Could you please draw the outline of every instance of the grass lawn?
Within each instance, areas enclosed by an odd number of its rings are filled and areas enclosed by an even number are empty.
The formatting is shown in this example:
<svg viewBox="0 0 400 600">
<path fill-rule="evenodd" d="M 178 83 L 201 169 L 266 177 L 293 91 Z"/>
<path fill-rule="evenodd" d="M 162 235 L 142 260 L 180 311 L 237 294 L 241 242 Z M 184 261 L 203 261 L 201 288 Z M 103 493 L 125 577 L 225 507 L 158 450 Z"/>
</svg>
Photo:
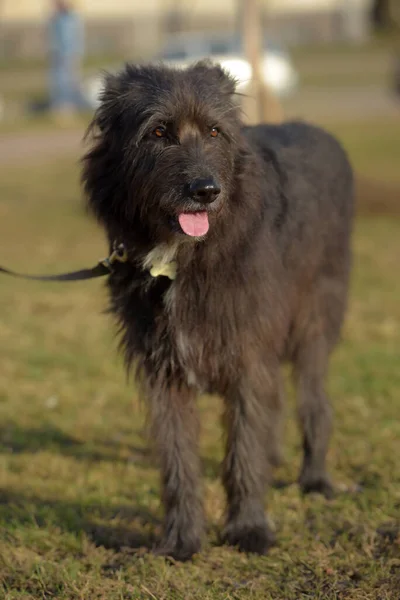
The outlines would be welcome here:
<svg viewBox="0 0 400 600">
<path fill-rule="evenodd" d="M 329 456 L 330 471 L 337 483 L 361 486 L 361 493 L 339 495 L 331 503 L 319 497 L 301 498 L 296 484 L 271 489 L 267 498 L 269 514 L 275 526 L 279 543 L 266 557 L 249 557 L 216 544 L 224 509 L 224 495 L 217 475 L 222 452 L 219 399 L 208 397 L 200 399 L 203 431 L 201 449 L 204 465 L 204 494 L 210 534 L 203 552 L 188 564 L 171 564 L 147 552 L 160 532 L 158 472 L 153 465 L 143 430 L 143 416 L 133 384 L 127 385 L 110 318 L 102 314 L 106 299 L 102 281 L 68 284 L 42 284 L 0 278 L 0 598 L 6 600 L 57 599 L 68 600 L 199 600 L 297 600 L 301 599 L 398 600 L 400 591 L 400 280 L 398 276 L 400 251 L 400 220 L 397 216 L 359 216 L 354 235 L 355 262 L 350 305 L 343 342 L 334 357 L 328 383 L 336 414 L 336 426 Z M 31 272 L 57 271 L 91 265 L 106 252 L 102 235 L 84 213 L 80 200 L 77 167 L 72 161 L 0 173 L 0 263 Z M 394 124 L 380 124 L 381 138 L 367 130 L 338 126 L 334 128 L 344 139 L 360 171 L 369 177 L 399 181 Z M 289 388 L 285 438 L 286 462 L 276 475 L 279 480 L 295 482 L 300 464 L 300 441 L 294 417 L 294 402 Z"/>
</svg>

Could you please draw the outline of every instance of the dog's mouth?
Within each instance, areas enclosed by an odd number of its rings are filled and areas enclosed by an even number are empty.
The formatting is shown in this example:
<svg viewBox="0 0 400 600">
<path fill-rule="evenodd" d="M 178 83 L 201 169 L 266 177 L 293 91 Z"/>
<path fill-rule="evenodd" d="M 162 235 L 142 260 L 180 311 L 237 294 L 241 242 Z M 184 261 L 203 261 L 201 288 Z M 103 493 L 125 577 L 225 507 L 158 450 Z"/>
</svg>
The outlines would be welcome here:
<svg viewBox="0 0 400 600">
<path fill-rule="evenodd" d="M 178 220 L 181 230 L 187 235 L 193 237 L 201 237 L 207 234 L 209 227 L 209 220 L 207 211 L 200 211 L 196 212 L 183 212 L 178 215 Z"/>
</svg>

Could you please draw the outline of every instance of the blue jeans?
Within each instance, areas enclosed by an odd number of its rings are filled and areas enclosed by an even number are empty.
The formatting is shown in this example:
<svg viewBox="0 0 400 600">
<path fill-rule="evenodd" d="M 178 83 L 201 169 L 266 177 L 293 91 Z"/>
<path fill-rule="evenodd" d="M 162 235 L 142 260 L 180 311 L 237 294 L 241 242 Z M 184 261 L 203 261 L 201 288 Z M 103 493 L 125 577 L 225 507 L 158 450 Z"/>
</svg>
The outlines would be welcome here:
<svg viewBox="0 0 400 600">
<path fill-rule="evenodd" d="M 50 97 L 51 107 L 55 109 L 66 106 L 78 109 L 86 109 L 90 108 L 89 103 L 84 96 L 80 85 L 79 68 L 79 64 L 77 58 L 73 56 L 66 56 L 53 59 L 50 71 Z"/>
</svg>

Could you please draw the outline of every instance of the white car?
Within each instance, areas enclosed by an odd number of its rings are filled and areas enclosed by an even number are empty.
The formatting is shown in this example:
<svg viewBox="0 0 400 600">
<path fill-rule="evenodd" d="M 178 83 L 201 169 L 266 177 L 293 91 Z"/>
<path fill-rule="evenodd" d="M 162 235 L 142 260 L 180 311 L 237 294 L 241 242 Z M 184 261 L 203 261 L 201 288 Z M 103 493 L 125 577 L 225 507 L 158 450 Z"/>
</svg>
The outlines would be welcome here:
<svg viewBox="0 0 400 600">
<path fill-rule="evenodd" d="M 172 37 L 160 54 L 154 57 L 154 61 L 161 61 L 166 64 L 178 68 L 184 68 L 201 59 L 208 58 L 219 64 L 237 80 L 237 91 L 244 93 L 252 75 L 252 68 L 242 53 L 240 40 L 236 37 L 207 34 L 179 34 Z M 264 81 L 277 96 L 281 98 L 290 94 L 297 88 L 299 77 L 293 65 L 287 52 L 283 49 L 267 42 L 264 46 L 264 55 L 262 61 L 262 70 Z M 91 105 L 95 108 L 99 105 L 99 99 L 102 88 L 102 77 L 96 76 L 87 80 L 84 85 L 84 92 Z"/>
<path fill-rule="evenodd" d="M 194 34 L 180 34 L 172 37 L 162 52 L 157 58 L 172 66 L 179 67 L 185 67 L 202 58 L 209 58 L 214 62 L 218 63 L 236 79 L 238 83 L 237 90 L 244 93 L 252 75 L 252 70 L 251 66 L 244 56 L 240 39 L 236 36 L 232 36 L 212 34 Z M 264 52 L 262 59 L 262 72 L 265 82 L 278 97 L 283 97 L 293 92 L 298 84 L 299 77 L 286 51 L 274 44 L 265 41 L 263 48 Z"/>
</svg>

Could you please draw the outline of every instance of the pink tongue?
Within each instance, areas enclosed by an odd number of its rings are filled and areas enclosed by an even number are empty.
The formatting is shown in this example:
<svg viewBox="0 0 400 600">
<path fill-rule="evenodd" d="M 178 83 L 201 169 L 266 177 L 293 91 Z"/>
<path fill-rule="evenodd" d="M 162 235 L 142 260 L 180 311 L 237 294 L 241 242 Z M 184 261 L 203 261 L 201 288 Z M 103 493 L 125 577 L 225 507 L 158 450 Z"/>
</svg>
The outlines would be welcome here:
<svg viewBox="0 0 400 600">
<path fill-rule="evenodd" d="M 181 213 L 178 218 L 181 227 L 185 234 L 196 237 L 205 235 L 208 231 L 209 227 L 208 214 L 204 211 L 200 212 L 190 213 Z"/>
</svg>

